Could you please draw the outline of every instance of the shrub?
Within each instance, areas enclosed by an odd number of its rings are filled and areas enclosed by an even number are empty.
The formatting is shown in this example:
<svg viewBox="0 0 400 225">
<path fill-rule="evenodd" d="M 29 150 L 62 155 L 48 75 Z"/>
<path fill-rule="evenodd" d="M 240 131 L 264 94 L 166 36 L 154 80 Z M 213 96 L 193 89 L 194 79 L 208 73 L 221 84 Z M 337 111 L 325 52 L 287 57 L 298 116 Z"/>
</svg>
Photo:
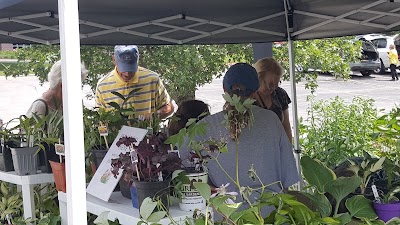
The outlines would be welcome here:
<svg viewBox="0 0 400 225">
<path fill-rule="evenodd" d="M 14 59 L 18 58 L 16 56 L 16 52 L 14 51 L 0 51 L 0 59 Z"/>
<path fill-rule="evenodd" d="M 347 103 L 342 99 L 338 97 L 328 100 L 315 100 L 313 96 L 307 101 L 311 102 L 311 106 L 307 110 L 307 117 L 305 121 L 301 118 L 300 123 L 300 144 L 302 149 L 306 155 L 324 162 L 329 166 L 334 166 L 348 158 L 363 156 L 363 151 L 371 152 L 373 142 L 371 134 L 373 133 L 374 122 L 377 117 L 377 111 L 373 104 L 374 99 L 365 99 L 358 97 L 353 98 L 352 103 Z"/>
</svg>

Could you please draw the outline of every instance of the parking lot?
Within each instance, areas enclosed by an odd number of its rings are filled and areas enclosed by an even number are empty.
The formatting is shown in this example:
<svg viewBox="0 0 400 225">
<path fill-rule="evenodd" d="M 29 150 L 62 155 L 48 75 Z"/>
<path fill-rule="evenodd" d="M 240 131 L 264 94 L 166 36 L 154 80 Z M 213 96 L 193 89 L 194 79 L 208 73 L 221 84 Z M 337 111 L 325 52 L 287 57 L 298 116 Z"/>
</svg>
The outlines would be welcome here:
<svg viewBox="0 0 400 225">
<path fill-rule="evenodd" d="M 330 75 L 320 75 L 318 78 L 318 87 L 315 94 L 318 99 L 327 99 L 339 96 L 349 101 L 355 96 L 375 99 L 375 105 L 388 111 L 393 107 L 396 102 L 399 103 L 400 81 L 390 81 L 391 77 L 389 73 L 382 75 L 374 74 L 368 77 L 364 77 L 357 75 L 353 75 L 349 81 L 336 80 Z M 40 86 L 37 77 L 31 76 L 5 79 L 3 75 L 0 79 L 0 97 L 1 101 L 0 108 L 0 118 L 6 121 L 25 113 L 33 101 L 38 97 L 48 88 L 48 84 L 44 84 L 44 86 Z M 206 101 L 211 107 L 212 114 L 222 109 L 223 102 L 222 93 L 222 77 L 214 80 L 211 84 L 207 84 L 200 88 L 196 93 L 197 98 Z M 305 89 L 305 82 L 301 82 L 297 84 L 298 110 L 300 116 L 306 116 L 306 110 L 309 105 L 306 100 L 311 91 Z M 90 91 L 89 86 L 84 86 L 83 93 L 83 101 L 86 106 L 90 107 L 94 106 L 94 99 L 84 98 Z M 290 82 L 284 81 L 281 86 L 291 95 Z M 291 115 L 291 107 L 289 111 Z"/>
<path fill-rule="evenodd" d="M 391 81 L 391 77 L 390 73 L 382 75 L 374 74 L 364 77 L 359 74 L 353 74 L 349 80 L 345 81 L 341 80 L 337 80 L 331 75 L 320 74 L 317 80 L 318 86 L 315 94 L 317 99 L 329 99 L 338 96 L 350 102 L 355 96 L 360 96 L 366 98 L 371 98 L 375 99 L 375 106 L 379 108 L 383 108 L 388 112 L 396 103 L 400 104 L 400 81 Z M 222 78 L 218 78 L 212 83 L 202 87 L 196 92 L 196 96 L 210 105 L 213 113 L 221 110 L 223 105 L 222 90 Z M 296 86 L 297 93 L 298 111 L 298 116 L 306 116 L 307 108 L 309 105 L 306 100 L 308 95 L 310 95 L 310 91 L 305 89 L 305 82 L 299 82 Z M 283 81 L 281 87 L 285 89 L 291 97 L 291 89 L 289 81 Z M 290 104 L 289 112 L 291 116 L 292 111 L 291 106 L 294 104 Z"/>
</svg>

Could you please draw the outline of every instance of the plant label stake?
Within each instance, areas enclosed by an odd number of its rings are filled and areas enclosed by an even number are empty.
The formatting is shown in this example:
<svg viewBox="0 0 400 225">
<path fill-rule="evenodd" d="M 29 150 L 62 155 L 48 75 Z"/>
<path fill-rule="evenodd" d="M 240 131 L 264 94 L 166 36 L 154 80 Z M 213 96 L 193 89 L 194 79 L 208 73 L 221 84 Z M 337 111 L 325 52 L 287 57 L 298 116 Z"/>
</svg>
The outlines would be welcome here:
<svg viewBox="0 0 400 225">
<path fill-rule="evenodd" d="M 8 225 L 12 225 L 11 220 L 12 218 L 10 214 L 6 214 L 6 218 L 7 222 Z"/>
<path fill-rule="evenodd" d="M 29 139 L 29 143 L 28 147 L 33 147 L 34 145 L 34 137 L 31 135 Z"/>
<path fill-rule="evenodd" d="M 59 143 L 57 144 L 55 144 L 55 150 L 57 155 L 59 155 L 59 158 L 61 164 L 62 162 L 62 156 L 65 156 L 65 149 L 63 143 L 62 145 L 60 140 L 59 138 Z"/>
<path fill-rule="evenodd" d="M 108 136 L 108 129 L 106 125 L 105 125 L 101 122 L 100 121 L 100 126 L 98 126 L 98 128 L 100 136 L 102 136 L 104 139 L 107 149 L 109 149 L 109 147 L 108 142 L 106 137 Z"/>
<path fill-rule="evenodd" d="M 132 162 L 135 166 L 136 171 L 138 180 L 138 181 L 142 180 L 140 178 L 140 174 L 138 168 L 138 158 L 137 153 L 134 148 L 132 143 L 130 146 L 131 152 L 130 150 L 131 160 Z"/>
<path fill-rule="evenodd" d="M 4 138 L 1 138 L 0 141 L 1 147 L 4 147 L 5 146 L 5 142 Z"/>
<path fill-rule="evenodd" d="M 373 185 L 371 186 L 373 193 L 374 197 L 376 202 L 381 203 L 381 201 L 379 195 L 377 191 L 377 189 L 375 185 Z"/>
<path fill-rule="evenodd" d="M 173 146 L 174 145 L 170 144 L 170 150 L 168 150 L 168 154 L 172 153 L 176 153 L 177 154 L 179 158 L 181 158 L 180 155 L 179 150 L 174 150 Z"/>
<path fill-rule="evenodd" d="M 200 171 L 200 162 L 199 158 L 194 158 L 193 161 L 195 165 L 195 171 Z"/>
<path fill-rule="evenodd" d="M 148 130 L 147 135 L 152 135 L 153 133 L 153 128 L 151 127 L 147 127 L 147 132 Z"/>
<path fill-rule="evenodd" d="M 159 171 L 158 174 L 158 181 L 163 181 L 162 172 L 163 171 Z M 156 168 L 158 168 L 162 165 L 159 163 L 158 163 L 156 164 Z"/>
</svg>

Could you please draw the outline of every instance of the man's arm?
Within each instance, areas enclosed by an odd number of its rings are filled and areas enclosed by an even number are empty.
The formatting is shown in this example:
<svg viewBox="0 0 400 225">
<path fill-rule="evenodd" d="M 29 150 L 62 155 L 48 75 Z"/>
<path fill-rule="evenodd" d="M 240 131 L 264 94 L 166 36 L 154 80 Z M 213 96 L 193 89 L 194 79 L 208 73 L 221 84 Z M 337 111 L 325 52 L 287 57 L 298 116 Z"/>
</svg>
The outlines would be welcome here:
<svg viewBox="0 0 400 225">
<path fill-rule="evenodd" d="M 161 119 L 163 119 L 167 117 L 173 113 L 174 111 L 174 107 L 172 103 L 173 102 L 169 102 L 158 110 L 157 109 L 157 113 Z"/>
<path fill-rule="evenodd" d="M 157 113 L 161 119 L 163 119 L 167 117 L 173 113 L 174 111 L 174 107 L 171 99 L 163 83 L 159 77 L 156 90 L 157 88 L 156 96 L 155 101 L 156 99 L 156 108 L 158 108 Z"/>
</svg>

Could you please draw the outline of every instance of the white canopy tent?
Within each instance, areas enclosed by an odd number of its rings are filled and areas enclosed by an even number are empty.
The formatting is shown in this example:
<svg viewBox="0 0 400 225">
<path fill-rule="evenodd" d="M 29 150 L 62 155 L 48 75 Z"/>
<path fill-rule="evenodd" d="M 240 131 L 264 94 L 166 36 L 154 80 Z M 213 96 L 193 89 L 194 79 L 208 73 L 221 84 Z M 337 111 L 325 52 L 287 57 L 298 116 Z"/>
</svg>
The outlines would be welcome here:
<svg viewBox="0 0 400 225">
<path fill-rule="evenodd" d="M 63 73 L 63 96 L 67 178 L 68 220 L 71 224 L 86 224 L 86 207 L 84 203 L 86 199 L 83 146 L 83 131 L 80 76 L 74 76 L 80 73 L 80 44 L 101 44 L 105 45 L 124 44 L 195 44 L 264 42 L 279 41 L 288 41 L 291 83 L 293 104 L 294 148 L 299 158 L 299 143 L 293 45 L 294 40 L 330 37 L 389 31 L 399 29 L 400 0 L 271 0 L 267 1 L 251 0 L 246 1 L 240 0 L 233 1 L 225 0 L 217 1 L 207 0 L 196 2 L 177 0 L 166 1 L 160 0 L 139 1 L 127 0 L 108 1 L 104 0 L 79 0 L 79 12 L 77 0 L 52 0 L 19 0 L 14 2 L 7 0 L 0 0 L 0 43 L 25 43 L 60 44 Z"/>
</svg>

